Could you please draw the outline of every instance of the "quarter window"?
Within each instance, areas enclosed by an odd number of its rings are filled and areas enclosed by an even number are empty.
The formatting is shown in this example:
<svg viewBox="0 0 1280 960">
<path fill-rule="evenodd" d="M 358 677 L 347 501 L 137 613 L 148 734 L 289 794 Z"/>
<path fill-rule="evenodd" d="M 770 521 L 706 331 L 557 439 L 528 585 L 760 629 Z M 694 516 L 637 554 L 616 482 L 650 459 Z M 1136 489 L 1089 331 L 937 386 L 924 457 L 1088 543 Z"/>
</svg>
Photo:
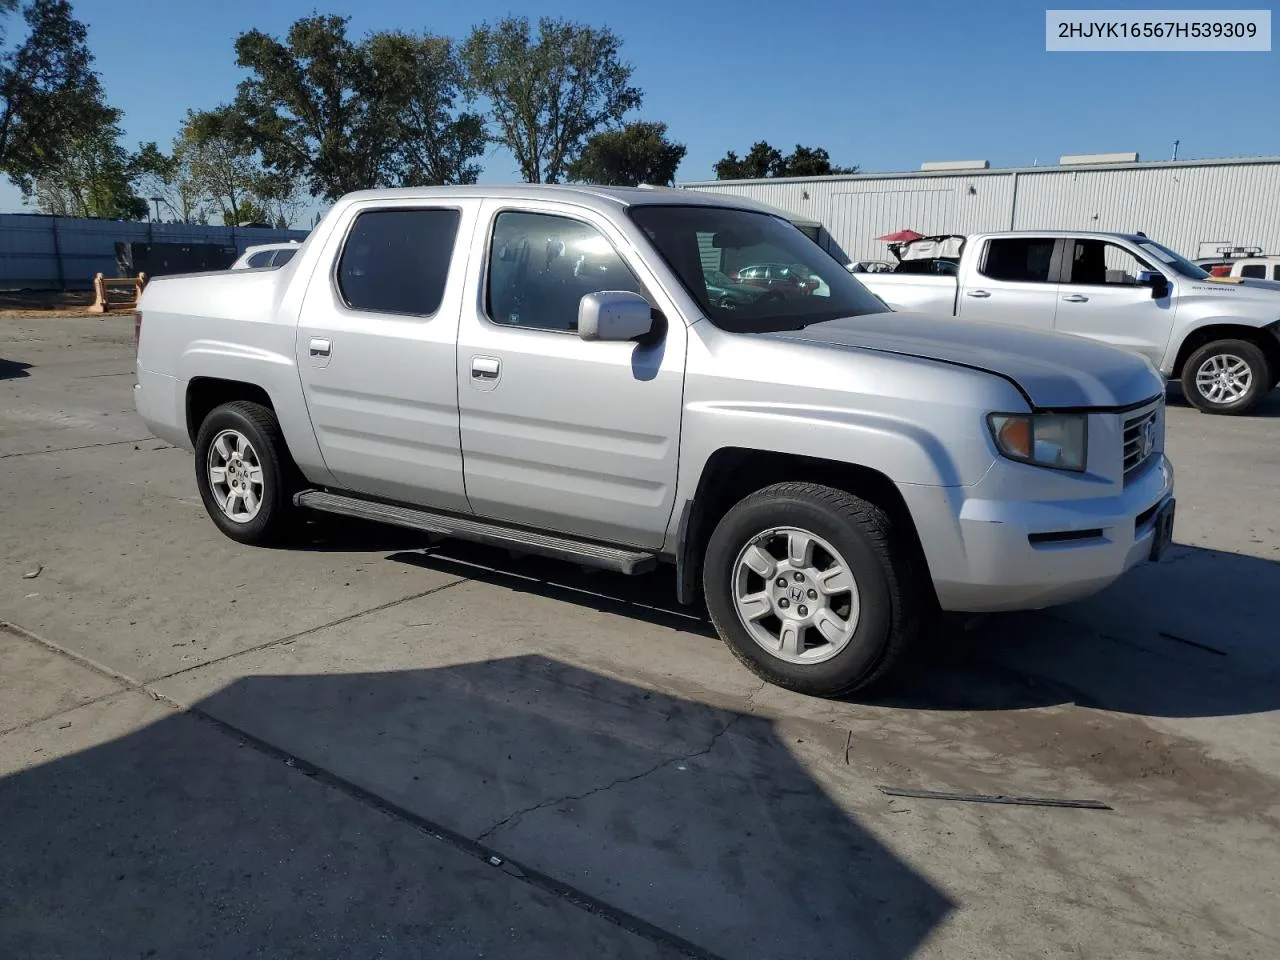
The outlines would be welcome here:
<svg viewBox="0 0 1280 960">
<path fill-rule="evenodd" d="M 1022 282 L 1048 282 L 1055 240 L 1051 238 L 1003 238 L 988 241 L 985 259 L 981 272 L 986 277 L 998 280 Z"/>
<path fill-rule="evenodd" d="M 503 212 L 496 217 L 490 253 L 487 292 L 487 314 L 497 324 L 557 331 L 576 331 L 579 303 L 584 295 L 605 290 L 635 292 L 651 300 L 641 284 L 605 236 L 589 224 L 561 216 L 519 212 Z"/>
<path fill-rule="evenodd" d="M 344 302 L 354 310 L 421 316 L 435 314 L 442 301 L 460 218 L 459 210 L 422 208 L 407 210 L 372 210 L 358 215 L 349 233 L 338 265 L 337 282 Z"/>
<path fill-rule="evenodd" d="M 247 268 L 260 268 L 269 266 L 271 262 L 273 251 L 268 250 L 266 251 L 260 251 L 251 255 L 246 262 Z"/>
<path fill-rule="evenodd" d="M 1074 244 L 1067 282 L 1076 285 L 1110 285 L 1133 286 L 1140 285 L 1143 273 L 1156 272 L 1155 268 L 1120 246 L 1101 240 L 1076 240 Z"/>
</svg>

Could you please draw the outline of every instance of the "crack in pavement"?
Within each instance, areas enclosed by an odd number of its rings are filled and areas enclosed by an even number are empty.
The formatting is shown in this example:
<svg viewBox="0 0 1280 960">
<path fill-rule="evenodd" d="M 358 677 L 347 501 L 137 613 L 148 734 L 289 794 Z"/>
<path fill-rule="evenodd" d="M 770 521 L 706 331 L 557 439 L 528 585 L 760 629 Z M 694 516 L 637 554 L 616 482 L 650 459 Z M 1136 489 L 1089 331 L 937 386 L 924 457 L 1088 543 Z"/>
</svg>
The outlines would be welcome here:
<svg viewBox="0 0 1280 960">
<path fill-rule="evenodd" d="M 133 443 L 136 444 L 153 441 L 157 438 L 148 436 L 143 438 L 101 442 L 62 448 L 26 451 L 4 454 L 0 454 L 0 459 L 47 454 L 54 454 Z"/>
<path fill-rule="evenodd" d="M 334 627 L 339 626 L 366 615 L 383 611 L 401 604 L 424 598 L 470 581 L 464 577 L 414 594 L 389 601 L 283 637 L 278 638 L 189 666 L 173 672 L 155 677 L 145 682 L 154 683 L 166 680 L 236 658 L 246 654 L 266 650 L 272 647 L 287 644 L 309 635 Z"/>
<path fill-rule="evenodd" d="M 545 808 L 571 801 L 579 801 L 611 790 L 619 786 L 639 781 L 670 765 L 695 759 L 709 754 L 715 747 L 721 738 L 739 721 L 748 715 L 739 713 L 712 736 L 711 740 L 705 748 L 688 754 L 665 759 L 652 767 L 637 774 L 620 778 L 582 793 L 555 797 L 516 811 L 489 827 L 476 837 L 476 842 L 483 844 L 494 833 L 500 829 L 518 822 L 525 816 Z"/>
</svg>

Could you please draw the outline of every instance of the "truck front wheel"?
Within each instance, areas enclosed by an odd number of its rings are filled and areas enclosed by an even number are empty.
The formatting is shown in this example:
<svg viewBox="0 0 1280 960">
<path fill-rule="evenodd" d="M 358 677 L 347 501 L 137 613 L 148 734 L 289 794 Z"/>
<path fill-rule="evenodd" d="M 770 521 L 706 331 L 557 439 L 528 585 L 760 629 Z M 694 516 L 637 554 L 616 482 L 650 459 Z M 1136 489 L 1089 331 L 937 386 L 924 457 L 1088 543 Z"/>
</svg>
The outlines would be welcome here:
<svg viewBox="0 0 1280 960">
<path fill-rule="evenodd" d="M 291 529 L 297 513 L 291 498 L 298 486 L 297 471 L 289 454 L 276 416 L 270 408 L 248 401 L 234 401 L 215 408 L 200 425 L 195 444 L 195 462 L 198 487 L 206 509 L 213 521 L 225 535 L 241 543 L 263 545 L 281 541 Z"/>
<path fill-rule="evenodd" d="M 1260 403 L 1270 389 L 1272 374 L 1265 353 L 1256 345 L 1244 340 L 1224 340 L 1209 343 L 1193 352 L 1184 365 L 1181 377 L 1183 392 L 1188 402 L 1203 412 L 1229 415 L 1246 413 Z"/>
<path fill-rule="evenodd" d="M 750 670 L 771 683 L 809 695 L 836 696 L 865 688 L 883 677 L 924 634 L 929 606 L 920 571 L 915 570 L 904 542 L 884 510 L 846 492 L 812 483 L 781 483 L 754 492 L 729 510 L 710 537 L 704 564 L 704 591 L 714 626 L 729 648 Z"/>
</svg>

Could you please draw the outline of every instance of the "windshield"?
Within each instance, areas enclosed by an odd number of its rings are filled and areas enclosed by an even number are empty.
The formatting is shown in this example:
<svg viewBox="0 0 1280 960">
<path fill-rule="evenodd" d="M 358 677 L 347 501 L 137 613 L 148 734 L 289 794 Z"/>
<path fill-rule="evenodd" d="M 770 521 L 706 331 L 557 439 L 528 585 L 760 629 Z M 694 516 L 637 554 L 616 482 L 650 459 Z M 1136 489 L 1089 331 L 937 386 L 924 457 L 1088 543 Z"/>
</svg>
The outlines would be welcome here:
<svg viewBox="0 0 1280 960">
<path fill-rule="evenodd" d="M 1182 276 L 1192 279 L 1207 279 L 1211 277 L 1210 273 L 1206 270 L 1160 244 L 1148 239 L 1142 238 L 1137 241 L 1140 248 L 1169 268 Z"/>
<path fill-rule="evenodd" d="M 887 312 L 888 308 L 862 285 L 844 267 L 794 225 L 773 215 L 715 206 L 633 205 L 628 211 L 708 317 L 718 327 L 737 332 L 766 332 L 796 329 L 844 317 Z"/>
</svg>

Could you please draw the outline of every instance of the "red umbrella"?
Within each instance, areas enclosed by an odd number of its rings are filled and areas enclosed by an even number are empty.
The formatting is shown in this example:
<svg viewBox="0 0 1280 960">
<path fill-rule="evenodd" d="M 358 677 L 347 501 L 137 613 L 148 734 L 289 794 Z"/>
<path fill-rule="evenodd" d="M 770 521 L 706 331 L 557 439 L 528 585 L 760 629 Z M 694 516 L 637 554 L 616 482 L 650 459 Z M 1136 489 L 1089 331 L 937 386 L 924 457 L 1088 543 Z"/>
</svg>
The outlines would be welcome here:
<svg viewBox="0 0 1280 960">
<path fill-rule="evenodd" d="M 875 238 L 876 240 L 891 243 L 905 243 L 924 238 L 924 235 L 909 229 L 904 229 L 896 232 Z"/>
</svg>

